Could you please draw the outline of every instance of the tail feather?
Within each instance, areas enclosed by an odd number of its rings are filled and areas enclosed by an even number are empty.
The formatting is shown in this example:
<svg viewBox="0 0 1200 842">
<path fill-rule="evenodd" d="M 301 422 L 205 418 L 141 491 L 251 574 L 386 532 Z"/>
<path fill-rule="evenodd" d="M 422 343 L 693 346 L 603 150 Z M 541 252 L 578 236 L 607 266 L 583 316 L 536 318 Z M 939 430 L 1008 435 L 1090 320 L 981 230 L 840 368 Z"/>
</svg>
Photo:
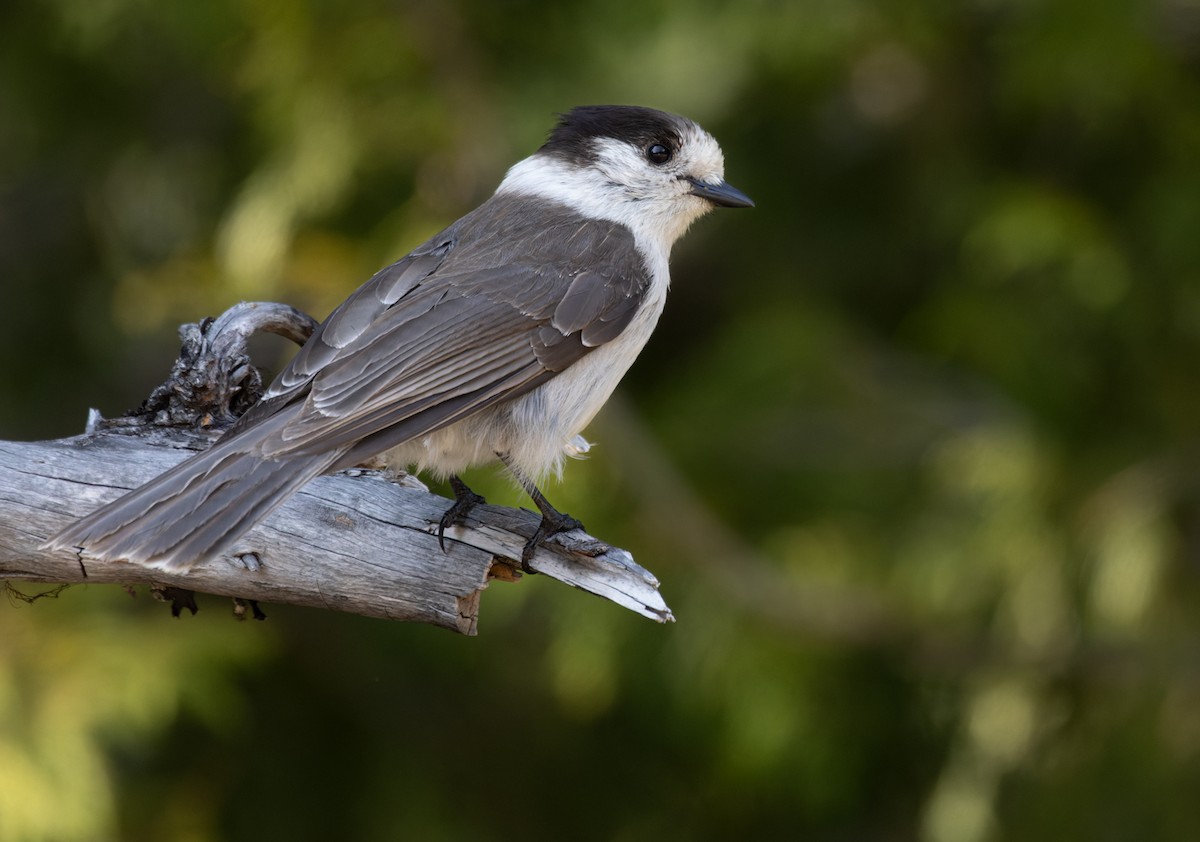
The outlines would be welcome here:
<svg viewBox="0 0 1200 842">
<path fill-rule="evenodd" d="M 221 517 L 209 518 L 192 516 L 187 529 L 178 531 L 178 538 L 168 534 L 175 541 L 169 556 L 175 559 L 196 559 L 216 553 L 232 544 L 247 531 L 266 517 L 304 485 L 327 469 L 337 454 L 276 461 L 257 460 L 250 468 L 246 476 L 227 483 L 205 504 L 222 513 Z M 178 564 L 165 558 L 167 568 L 178 569 Z"/>
<path fill-rule="evenodd" d="M 70 551 L 82 549 L 87 556 L 107 560 L 123 560 L 160 569 L 185 571 L 201 559 L 222 552 L 310 480 L 327 470 L 341 454 L 337 452 L 268 461 L 247 450 L 246 442 L 234 438 L 182 462 L 142 486 L 78 520 L 47 540 L 42 549 Z"/>
</svg>

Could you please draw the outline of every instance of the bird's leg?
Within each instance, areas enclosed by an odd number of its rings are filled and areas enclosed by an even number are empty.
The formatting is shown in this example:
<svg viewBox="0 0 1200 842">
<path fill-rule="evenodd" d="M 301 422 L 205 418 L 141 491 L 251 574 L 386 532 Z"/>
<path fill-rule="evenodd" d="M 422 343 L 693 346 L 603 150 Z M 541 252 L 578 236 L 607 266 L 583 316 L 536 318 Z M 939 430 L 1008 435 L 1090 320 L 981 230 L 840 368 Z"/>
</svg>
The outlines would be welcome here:
<svg viewBox="0 0 1200 842">
<path fill-rule="evenodd" d="M 506 454 L 498 454 L 501 460 L 522 486 L 538 508 L 542 515 L 542 519 L 537 529 L 524 546 L 521 561 L 523 570 L 528 573 L 536 573 L 529 566 L 536 548 L 553 535 L 575 529 L 584 529 L 583 524 L 577 519 L 554 508 L 532 481 L 510 461 Z"/>
<path fill-rule="evenodd" d="M 485 498 L 472 491 L 457 475 L 451 475 L 448 480 L 455 495 L 455 501 L 446 511 L 440 519 L 438 533 L 439 544 L 443 552 L 445 552 L 444 533 L 447 528 L 457 523 L 467 516 L 476 505 L 486 503 Z"/>
</svg>

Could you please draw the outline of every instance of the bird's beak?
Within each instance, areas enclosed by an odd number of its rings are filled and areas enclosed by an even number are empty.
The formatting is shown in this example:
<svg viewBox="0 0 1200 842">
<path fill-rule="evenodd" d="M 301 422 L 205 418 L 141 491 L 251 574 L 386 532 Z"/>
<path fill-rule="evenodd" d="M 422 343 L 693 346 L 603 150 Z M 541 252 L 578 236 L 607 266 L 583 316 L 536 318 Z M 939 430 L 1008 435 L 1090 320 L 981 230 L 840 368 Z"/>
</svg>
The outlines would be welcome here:
<svg viewBox="0 0 1200 842">
<path fill-rule="evenodd" d="M 719 206 L 735 208 L 745 208 L 754 207 L 755 203 L 744 193 L 723 181 L 714 184 L 710 184 L 690 177 L 688 180 L 692 186 L 689 194 L 704 198 Z"/>
</svg>

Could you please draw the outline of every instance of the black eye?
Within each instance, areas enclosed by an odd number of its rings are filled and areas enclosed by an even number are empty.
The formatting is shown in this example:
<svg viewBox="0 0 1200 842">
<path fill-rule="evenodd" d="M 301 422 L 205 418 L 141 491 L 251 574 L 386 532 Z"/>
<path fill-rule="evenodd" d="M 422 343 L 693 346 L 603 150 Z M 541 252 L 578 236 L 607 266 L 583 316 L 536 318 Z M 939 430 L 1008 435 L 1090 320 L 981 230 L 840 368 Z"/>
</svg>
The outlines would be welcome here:
<svg viewBox="0 0 1200 842">
<path fill-rule="evenodd" d="M 660 143 L 655 143 L 648 147 L 646 155 L 649 161 L 656 165 L 662 165 L 671 159 L 672 153 L 668 147 Z"/>
</svg>

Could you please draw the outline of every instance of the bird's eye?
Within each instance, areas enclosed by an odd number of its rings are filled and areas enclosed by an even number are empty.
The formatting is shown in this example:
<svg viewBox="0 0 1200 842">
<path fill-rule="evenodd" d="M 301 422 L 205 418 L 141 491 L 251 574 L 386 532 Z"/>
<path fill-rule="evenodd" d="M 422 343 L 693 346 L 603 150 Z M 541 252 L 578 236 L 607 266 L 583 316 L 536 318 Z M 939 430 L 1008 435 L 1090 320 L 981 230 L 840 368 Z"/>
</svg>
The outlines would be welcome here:
<svg viewBox="0 0 1200 842">
<path fill-rule="evenodd" d="M 647 157 L 650 162 L 656 165 L 662 165 L 671 159 L 672 155 L 671 150 L 666 146 L 660 143 L 655 143 L 648 147 L 647 152 Z"/>
</svg>

